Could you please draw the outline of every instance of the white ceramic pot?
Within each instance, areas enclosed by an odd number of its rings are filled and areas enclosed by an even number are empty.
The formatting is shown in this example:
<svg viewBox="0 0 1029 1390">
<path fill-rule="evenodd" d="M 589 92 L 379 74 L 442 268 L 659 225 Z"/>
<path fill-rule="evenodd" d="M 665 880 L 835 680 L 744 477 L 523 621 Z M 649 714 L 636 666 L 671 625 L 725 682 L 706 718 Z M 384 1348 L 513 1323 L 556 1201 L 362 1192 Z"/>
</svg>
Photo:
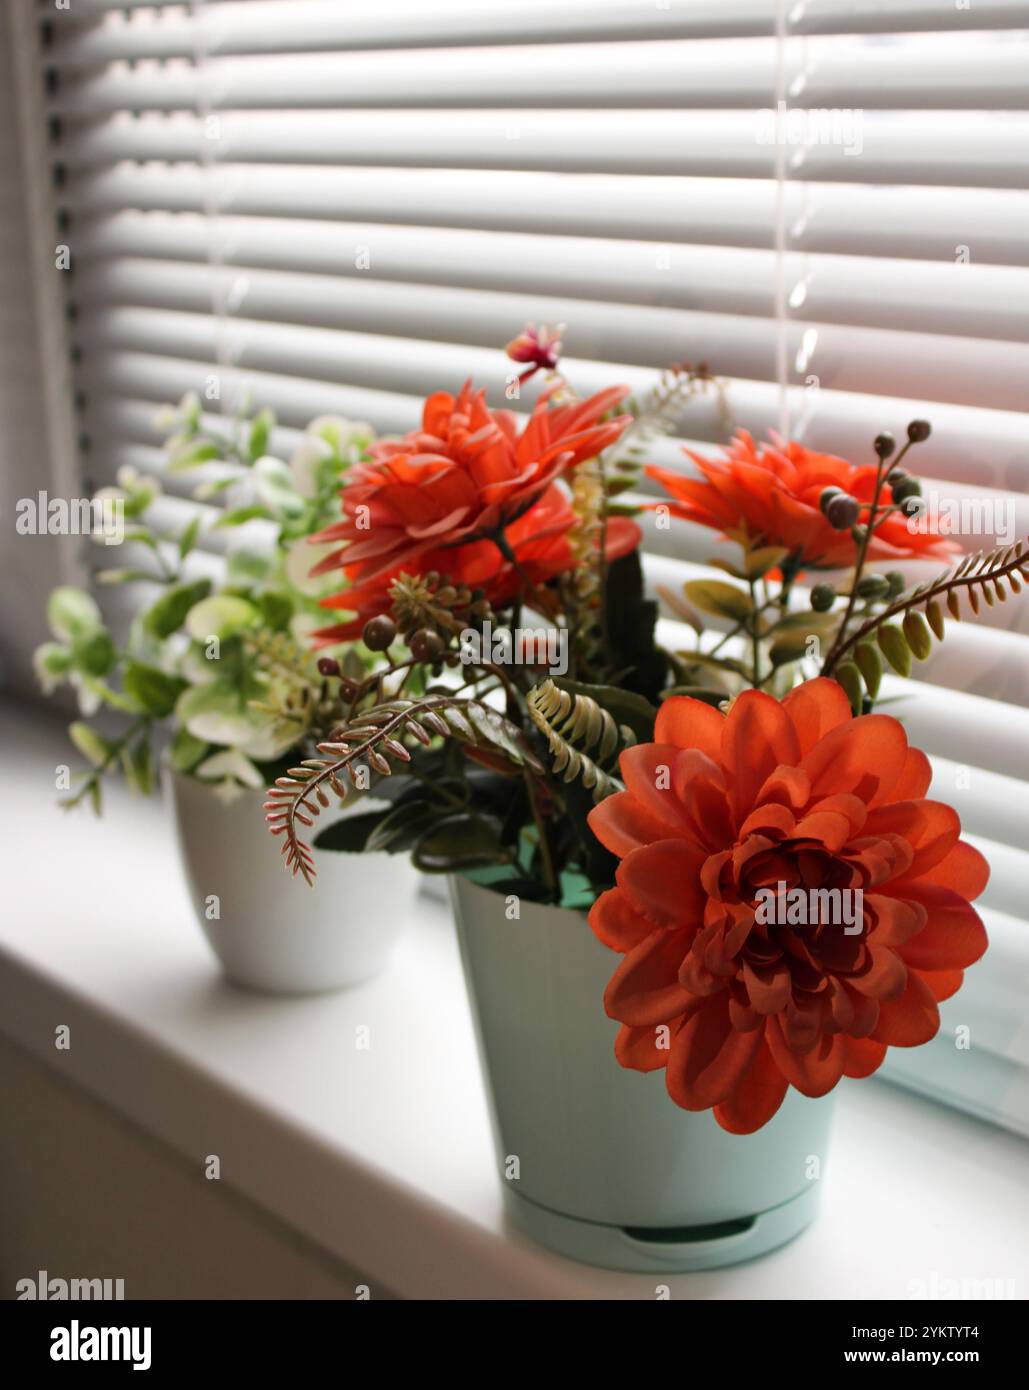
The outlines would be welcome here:
<svg viewBox="0 0 1029 1390">
<path fill-rule="evenodd" d="M 313 890 L 293 880 L 283 867 L 279 842 L 268 833 L 262 808 L 265 793 L 255 790 L 227 804 L 196 779 L 172 773 L 168 775 L 182 865 L 199 924 L 229 979 L 251 988 L 276 993 L 312 993 L 337 989 L 369 979 L 384 968 L 400 932 L 410 918 L 418 875 L 403 855 L 316 852 L 317 875 Z M 376 803 L 364 800 L 360 810 L 372 809 Z M 332 823 L 327 812 L 319 824 Z"/>
<path fill-rule="evenodd" d="M 663 1070 L 645 1074 L 621 1068 L 612 1052 L 618 1025 L 606 1016 L 601 996 L 620 958 L 597 941 L 582 913 L 521 901 L 519 920 L 508 920 L 504 897 L 463 877 L 450 879 L 461 952 L 491 1101 L 498 1165 L 509 1215 L 520 1228 L 563 1254 L 608 1267 L 642 1271 L 685 1271 L 731 1264 L 768 1251 L 795 1236 L 815 1215 L 834 1099 L 809 1100 L 791 1089 L 777 1115 L 755 1135 L 737 1136 L 720 1129 L 710 1112 L 691 1113 L 679 1109 L 666 1094 Z"/>
</svg>

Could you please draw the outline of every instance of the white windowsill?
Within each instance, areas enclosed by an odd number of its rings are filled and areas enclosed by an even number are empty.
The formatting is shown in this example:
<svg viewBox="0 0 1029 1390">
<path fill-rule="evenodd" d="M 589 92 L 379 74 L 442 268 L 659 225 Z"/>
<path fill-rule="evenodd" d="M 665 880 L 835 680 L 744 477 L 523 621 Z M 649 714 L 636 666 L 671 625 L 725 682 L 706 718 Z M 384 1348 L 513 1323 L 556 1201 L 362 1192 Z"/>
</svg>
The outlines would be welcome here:
<svg viewBox="0 0 1029 1390">
<path fill-rule="evenodd" d="M 690 1276 L 624 1275 L 577 1265 L 540 1249 L 506 1227 L 492 1154 L 486 1105 L 448 907 L 421 896 L 391 969 L 371 984 L 338 995 L 280 1000 L 238 991 L 224 982 L 191 914 L 164 806 L 112 791 L 102 822 L 87 811 L 69 815 L 55 807 L 54 766 L 73 759 L 60 724 L 8 705 L 0 711 L 4 758 L 2 870 L 8 908 L 0 927 L 0 1028 L 17 1042 L 201 1166 L 207 1154 L 219 1154 L 223 1179 L 365 1275 L 367 1282 L 409 1297 L 528 1298 L 653 1298 L 656 1283 L 668 1283 L 675 1298 L 849 1299 L 930 1296 L 949 1281 L 1015 1281 L 1019 1298 L 1029 1289 L 1029 1145 L 1022 1139 L 879 1082 L 843 1083 L 819 1220 L 793 1244 L 748 1265 Z M 370 1026 L 372 1048 L 359 1052 L 352 1041 L 359 1025 Z M 71 1050 L 54 1049 L 57 1025 L 71 1025 Z M 297 886 L 297 912 L 304 912 L 306 890 Z"/>
</svg>

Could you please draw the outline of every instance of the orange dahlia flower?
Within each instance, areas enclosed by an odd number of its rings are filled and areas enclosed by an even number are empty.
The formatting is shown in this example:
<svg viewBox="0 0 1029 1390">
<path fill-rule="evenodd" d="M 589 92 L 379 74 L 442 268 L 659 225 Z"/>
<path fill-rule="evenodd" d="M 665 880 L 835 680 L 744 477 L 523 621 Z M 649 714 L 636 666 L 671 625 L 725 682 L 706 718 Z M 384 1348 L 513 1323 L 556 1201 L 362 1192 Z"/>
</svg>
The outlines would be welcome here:
<svg viewBox="0 0 1029 1390">
<path fill-rule="evenodd" d="M 669 1096 L 687 1111 L 712 1109 L 719 1126 L 733 1133 L 752 1133 L 773 1117 L 790 1085 L 811 1098 L 827 1094 L 843 1076 L 862 1077 L 878 1069 L 889 1045 L 912 1047 L 932 1039 L 939 1027 L 938 1002 L 952 995 L 987 945 L 984 927 L 970 903 L 985 887 L 989 868 L 980 853 L 960 839 L 960 819 L 950 807 L 925 798 L 932 774 L 925 754 L 908 746 L 901 723 L 880 713 L 853 718 L 848 698 L 835 682 L 821 677 L 796 687 L 782 702 L 752 690 L 737 697 L 727 715 L 688 697 L 670 697 L 659 710 L 654 743 L 630 748 L 620 758 L 626 789 L 597 804 L 588 819 L 595 834 L 620 860 L 614 888 L 599 896 L 589 922 L 601 942 L 624 955 L 605 992 L 607 1014 L 623 1023 L 614 1049 L 621 1065 L 643 1071 L 665 1068 Z M 807 925 L 784 924 L 783 906 L 799 897 L 817 901 L 810 890 L 847 890 L 860 909 L 847 927 L 832 913 L 815 911 Z"/>
<path fill-rule="evenodd" d="M 370 579 L 362 578 L 360 565 L 354 568 L 354 583 L 339 594 L 322 601 L 322 606 L 348 610 L 358 616 L 312 633 L 316 645 L 324 646 L 359 637 L 368 618 L 391 611 L 390 585 L 402 573 L 442 573 L 457 587 L 481 588 L 494 609 L 500 609 L 525 592 L 527 583 L 534 587 L 574 568 L 579 563 L 567 536 L 577 519 L 565 489 L 553 483 L 535 503 L 505 528 L 505 540 L 515 560 L 503 558 L 493 540 L 474 539 L 445 548 L 426 549 L 386 570 L 377 569 Z M 606 555 L 610 562 L 633 551 L 642 538 L 638 525 L 626 518 L 617 517 L 608 519 Z"/>
<path fill-rule="evenodd" d="M 755 544 L 785 547 L 792 554 L 799 553 L 804 567 L 843 568 L 855 562 L 857 546 L 849 530 L 834 530 L 818 506 L 823 489 L 835 485 L 862 503 L 859 521 L 867 523 L 877 470 L 876 464 L 856 466 L 839 457 L 810 450 L 795 441 L 784 441 L 773 435 L 773 443 L 756 444 L 749 432 L 740 431 L 721 459 L 709 460 L 689 450 L 683 450 L 702 474 L 702 481 L 651 465 L 646 472 L 661 483 L 676 501 L 669 504 L 672 515 L 727 533 L 743 530 Z M 903 514 L 893 512 L 877 526 L 868 551 L 871 560 L 945 556 L 960 548 L 927 528 L 924 518 L 917 531 L 910 530 Z M 880 503 L 892 503 L 892 490 L 884 483 Z"/>
<path fill-rule="evenodd" d="M 469 381 L 456 398 L 443 391 L 432 394 L 424 404 L 422 427 L 398 440 L 382 441 L 372 447 L 370 460 L 352 467 L 342 488 L 344 518 L 311 538 L 314 543 L 339 542 L 340 546 L 313 568 L 312 576 L 342 567 L 352 588 L 323 601 L 323 606 L 366 612 L 371 599 L 378 603 L 394 575 L 435 569 L 470 583 L 471 570 L 495 581 L 489 595 L 499 601 L 512 574 L 509 556 L 503 559 L 495 540 L 501 538 L 517 557 L 538 565 L 534 583 L 574 564 L 568 549 L 565 561 L 556 568 L 555 527 L 570 529 L 575 517 L 549 490 L 563 471 L 612 445 L 632 418 L 627 415 L 601 420 L 628 395 L 628 387 L 612 387 L 582 401 L 552 405 L 554 387 L 539 398 L 522 432 L 512 411 L 488 409 L 483 391 L 474 391 Z M 545 494 L 549 504 L 530 527 L 513 528 Z M 346 630 L 329 628 L 320 636 L 333 641 L 360 629 L 349 623 Z M 623 545 L 630 532 L 621 527 Z"/>
</svg>

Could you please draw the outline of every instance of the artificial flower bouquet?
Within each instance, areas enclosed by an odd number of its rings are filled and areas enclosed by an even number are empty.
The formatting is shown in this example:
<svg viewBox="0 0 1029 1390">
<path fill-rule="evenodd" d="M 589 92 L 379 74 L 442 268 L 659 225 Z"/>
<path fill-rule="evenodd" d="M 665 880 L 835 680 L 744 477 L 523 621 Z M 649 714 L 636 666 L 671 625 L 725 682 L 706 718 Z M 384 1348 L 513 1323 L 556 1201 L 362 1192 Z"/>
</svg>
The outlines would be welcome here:
<svg viewBox="0 0 1029 1390">
<path fill-rule="evenodd" d="M 623 1068 L 663 1072 L 671 1101 L 689 1112 L 710 1110 L 723 1132 L 751 1134 L 769 1123 L 791 1087 L 809 1098 L 827 1095 L 842 1077 L 874 1073 L 890 1046 L 913 1047 L 936 1034 L 939 1008 L 987 946 L 974 903 L 989 873 L 949 806 L 928 798 L 930 767 L 895 715 L 876 711 L 885 671 L 905 676 L 964 611 L 1005 599 L 1029 574 L 1024 545 L 959 558 L 923 515 L 918 481 L 905 466 L 931 428 L 914 420 L 900 449 L 887 433 L 870 440 L 870 461 L 857 464 L 774 438 L 760 445 L 742 432 L 723 452 L 692 459 L 700 476 L 644 465 L 653 436 L 677 421 L 692 396 L 718 387 L 704 367 L 675 366 L 642 401 L 616 386 L 583 400 L 560 370 L 558 335 L 529 329 L 507 349 L 522 371 L 509 379 L 509 395 L 539 372 L 545 385 L 527 417 L 489 407 L 473 385 L 427 398 L 420 427 L 398 440 L 378 441 L 345 474 L 339 518 L 315 535 L 317 576 L 336 576 L 338 591 L 321 602 L 342 615 L 313 634 L 320 645 L 360 640 L 378 659 L 360 676 L 322 659 L 339 715 L 323 725 L 317 751 L 274 780 L 265 808 L 288 869 L 312 882 L 316 848 L 409 850 L 421 870 L 475 875 L 506 898 L 587 910 L 591 932 L 621 958 L 597 1007 L 621 1024 L 614 1050 Z M 644 524 L 671 527 L 678 518 L 716 530 L 731 546 L 715 563 L 725 574 L 663 595 L 689 637 L 659 641 L 657 603 L 646 594 L 639 548 Z M 317 831 L 322 808 L 372 784 L 389 805 Z M 892 565 L 907 559 L 934 559 L 942 572 L 912 587 Z"/>
<path fill-rule="evenodd" d="M 152 599 L 134 619 L 123 642 L 117 642 L 89 591 L 64 585 L 53 592 L 46 611 L 53 639 L 37 648 L 34 667 L 46 694 L 67 682 L 75 688 L 82 718 L 70 724 L 70 737 L 87 762 L 64 804 L 90 803 L 100 810 L 104 776 L 122 774 L 134 790 L 146 794 L 156 788 L 155 749 L 159 738 L 167 738 L 169 767 L 203 782 L 227 799 L 263 784 L 287 755 L 306 750 L 310 732 L 342 716 L 336 693 L 321 680 L 306 634 L 317 624 L 324 584 L 309 577 L 310 550 L 294 544 L 321 530 L 335 513 L 337 491 L 345 471 L 374 438 L 370 426 L 325 415 L 313 421 L 288 462 L 267 452 L 275 420 L 267 409 L 212 423 L 203 416 L 199 399 L 192 394 L 164 412 L 167 476 L 202 474 L 191 495 L 201 501 L 223 494 L 227 504 L 212 529 L 243 537 L 246 523 L 263 521 L 271 530 L 262 549 L 244 543 L 231 548 L 220 583 L 198 572 L 191 559 L 201 538 L 205 509 L 180 503 L 169 524 L 156 516 L 162 503 L 160 478 L 126 469 L 94 498 L 121 514 L 125 563 L 98 571 L 100 584 L 140 586 Z M 348 666 L 363 676 L 366 666 L 352 647 Z"/>
</svg>

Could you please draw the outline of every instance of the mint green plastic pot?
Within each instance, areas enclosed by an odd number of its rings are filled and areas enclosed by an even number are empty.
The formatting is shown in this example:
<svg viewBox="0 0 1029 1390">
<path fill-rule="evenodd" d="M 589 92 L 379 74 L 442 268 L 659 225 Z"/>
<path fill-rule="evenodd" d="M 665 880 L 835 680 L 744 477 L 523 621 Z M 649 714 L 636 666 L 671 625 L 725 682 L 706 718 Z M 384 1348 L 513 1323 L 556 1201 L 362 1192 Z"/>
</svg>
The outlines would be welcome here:
<svg viewBox="0 0 1029 1390">
<path fill-rule="evenodd" d="M 516 1225 L 546 1246 L 586 1262 L 624 1270 L 673 1272 L 712 1268 L 752 1258 L 790 1240 L 815 1217 L 834 1099 L 809 1100 L 791 1089 L 778 1114 L 755 1135 L 739 1136 L 722 1131 L 710 1113 L 680 1110 L 666 1094 L 663 1071 L 645 1074 L 622 1069 L 612 1053 L 618 1025 L 606 1016 L 601 996 L 620 958 L 596 940 L 583 913 L 520 901 L 518 920 L 508 920 L 508 900 L 491 889 L 456 876 L 449 881 L 462 958 L 491 1105 L 497 1161 L 508 1213 Z"/>
</svg>

